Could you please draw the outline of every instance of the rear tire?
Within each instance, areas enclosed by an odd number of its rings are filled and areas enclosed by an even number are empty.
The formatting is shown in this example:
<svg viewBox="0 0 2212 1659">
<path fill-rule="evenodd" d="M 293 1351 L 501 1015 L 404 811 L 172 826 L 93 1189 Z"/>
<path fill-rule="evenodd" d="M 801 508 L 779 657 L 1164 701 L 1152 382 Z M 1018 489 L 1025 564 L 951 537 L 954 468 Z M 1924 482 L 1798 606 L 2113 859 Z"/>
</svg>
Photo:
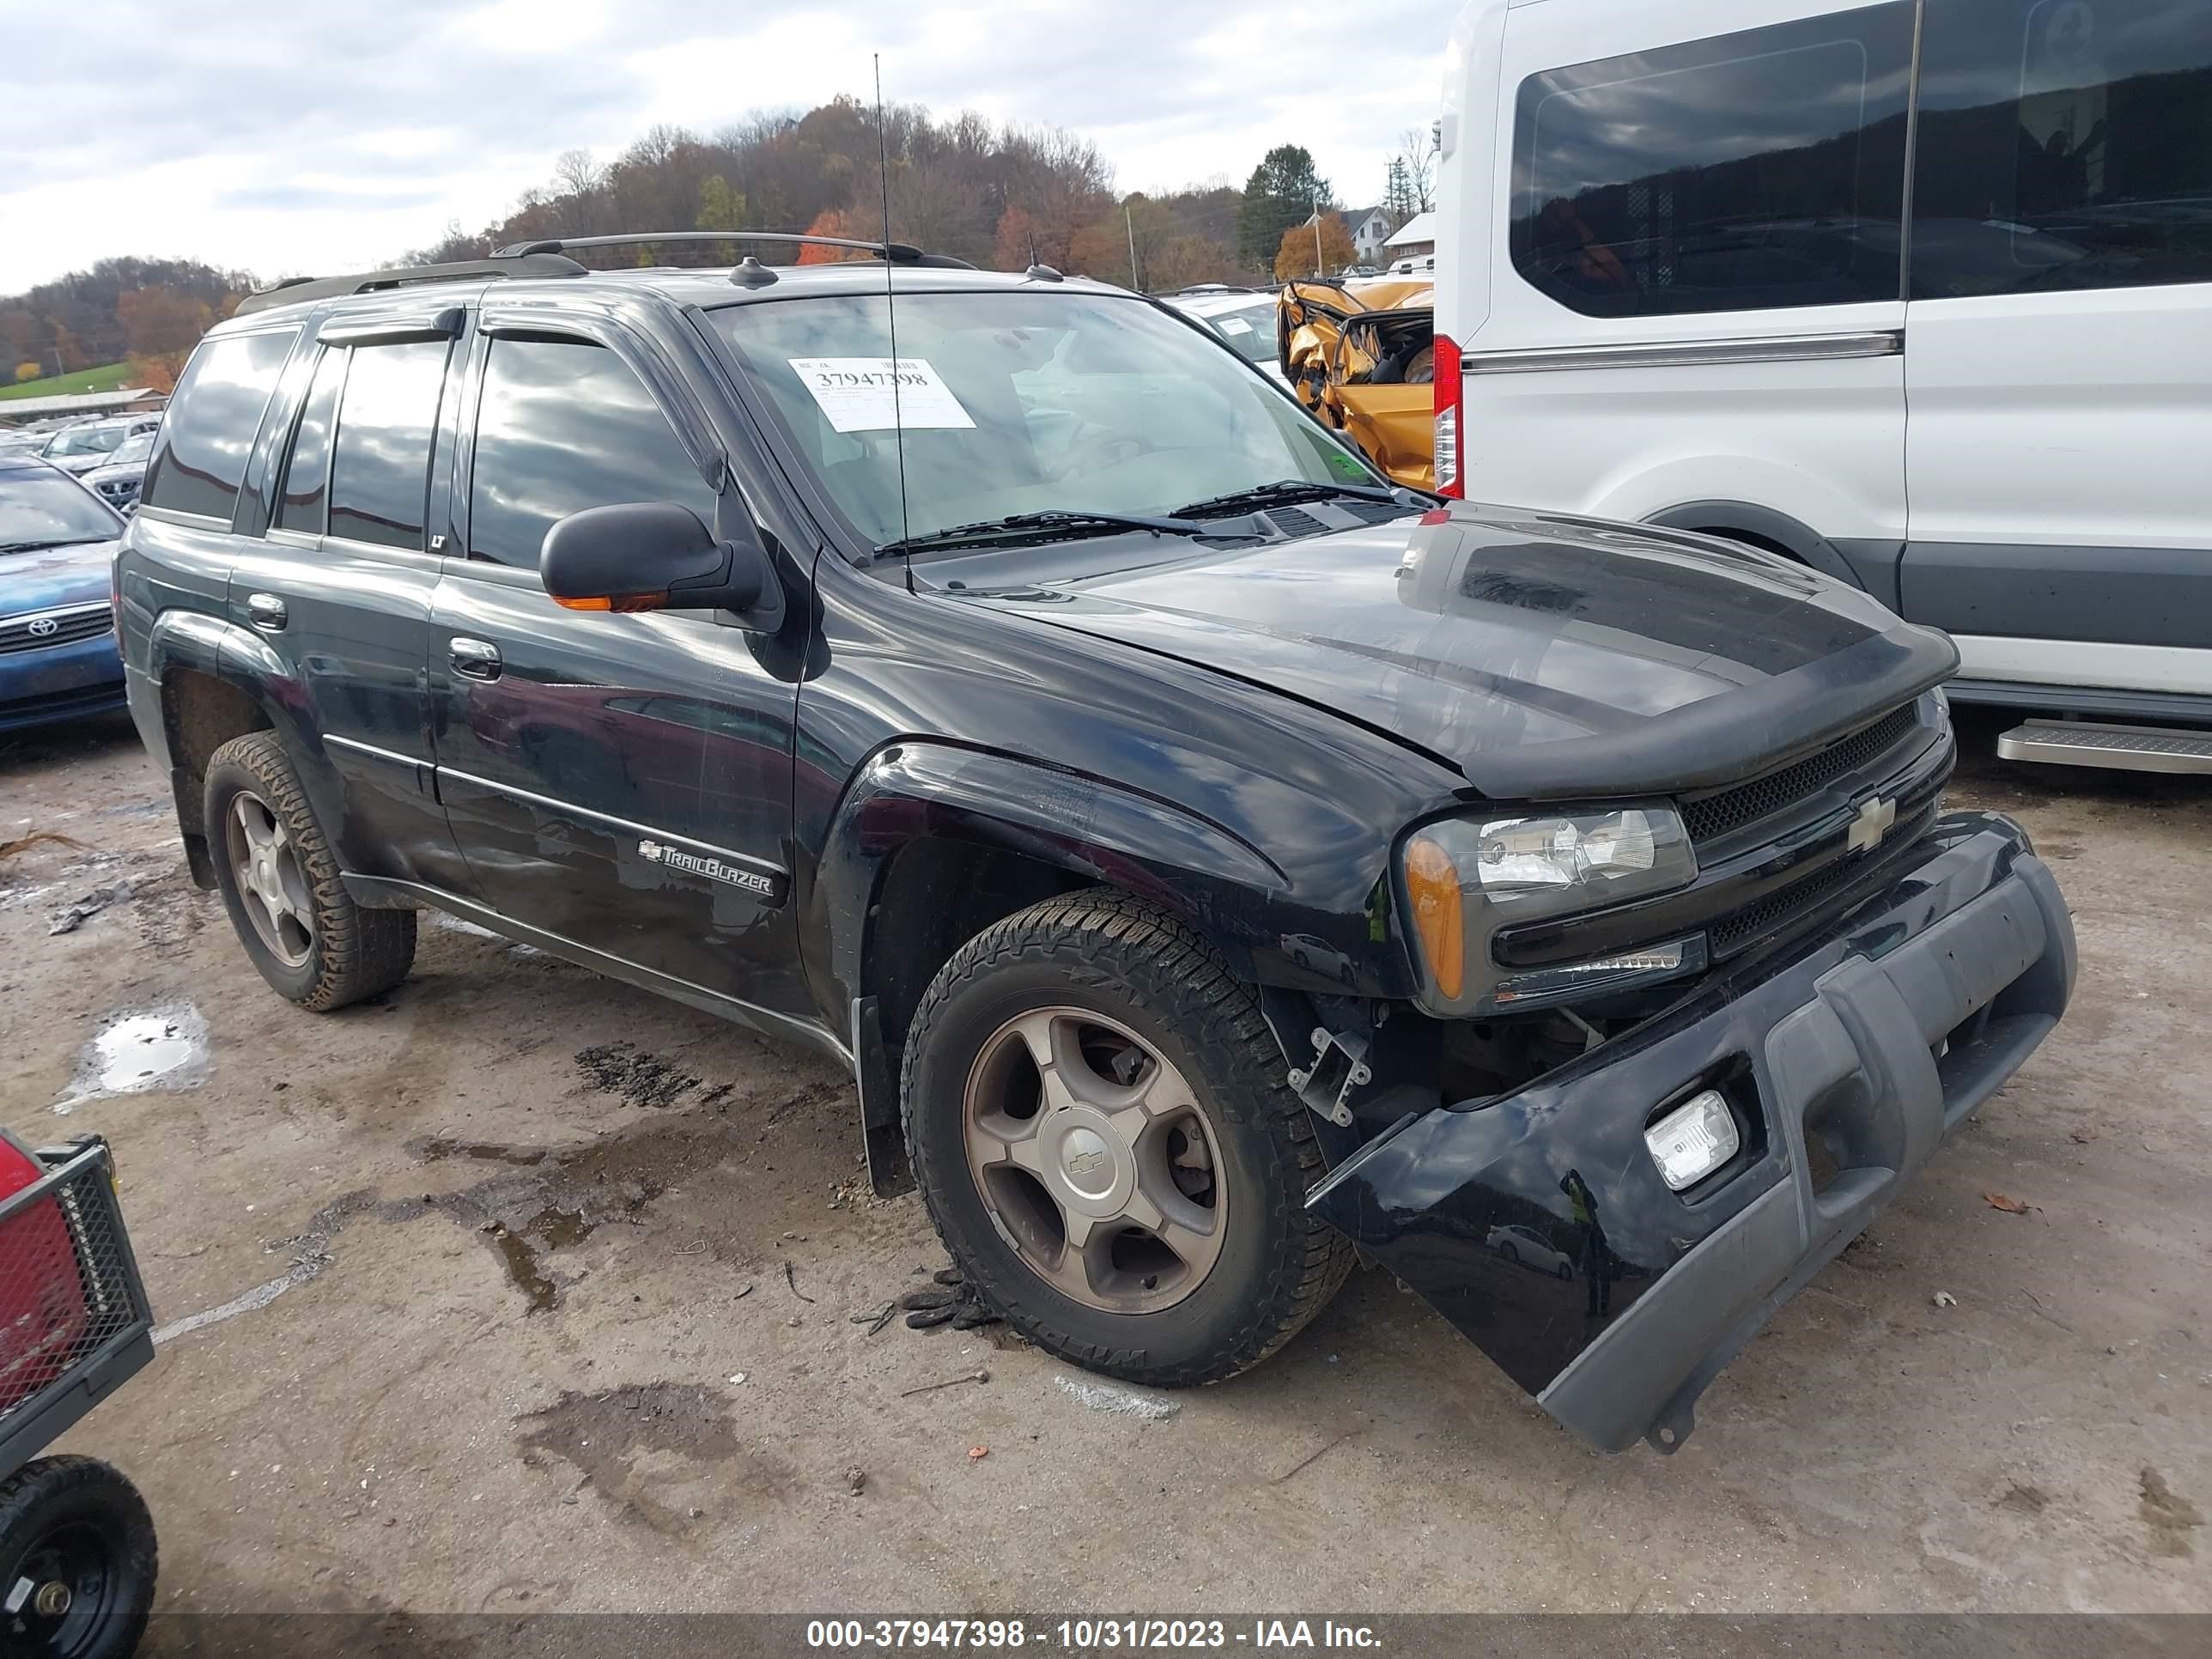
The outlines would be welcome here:
<svg viewBox="0 0 2212 1659">
<path fill-rule="evenodd" d="M 31 1583 L 14 1613 L 0 1612 L 0 1650 L 35 1659 L 127 1659 L 137 1645 L 154 1604 L 158 1562 L 154 1523 L 137 1489 L 118 1470 L 94 1459 L 59 1455 L 30 1462 L 0 1486 L 0 1595 L 9 1598 L 27 1578 Z"/>
<path fill-rule="evenodd" d="M 204 797 L 204 820 L 220 890 L 238 937 L 258 971 L 281 994 L 312 1012 L 328 1012 L 388 990 L 404 980 L 411 964 L 417 934 L 415 912 L 363 908 L 347 892 L 334 856 L 288 755 L 273 732 L 259 732 L 233 739 L 218 748 L 209 763 Z"/>
<path fill-rule="evenodd" d="M 1304 1212 L 1304 1197 L 1325 1171 L 1307 1108 L 1283 1081 L 1284 1061 L 1253 997 L 1202 939 L 1170 915 L 1117 891 L 1097 890 L 1048 900 L 995 924 L 953 955 L 926 993 L 907 1041 L 902 1100 L 906 1133 L 923 1196 L 945 1246 L 983 1303 L 1046 1351 L 1085 1368 L 1146 1385 L 1188 1387 L 1229 1377 L 1272 1355 L 1328 1304 L 1354 1260 L 1348 1242 Z"/>
</svg>

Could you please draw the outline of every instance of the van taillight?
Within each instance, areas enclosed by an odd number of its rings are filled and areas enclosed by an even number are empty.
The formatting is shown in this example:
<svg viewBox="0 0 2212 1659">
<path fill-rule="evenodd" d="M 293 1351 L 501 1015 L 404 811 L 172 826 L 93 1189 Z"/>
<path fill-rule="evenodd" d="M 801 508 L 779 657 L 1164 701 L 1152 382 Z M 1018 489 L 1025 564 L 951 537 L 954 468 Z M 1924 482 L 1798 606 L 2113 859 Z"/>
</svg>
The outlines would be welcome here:
<svg viewBox="0 0 2212 1659">
<path fill-rule="evenodd" d="M 1433 338 L 1434 431 L 1435 488 L 1440 495 L 1463 499 L 1463 440 L 1461 420 L 1463 387 L 1461 350 L 1450 337 L 1437 332 Z"/>
</svg>

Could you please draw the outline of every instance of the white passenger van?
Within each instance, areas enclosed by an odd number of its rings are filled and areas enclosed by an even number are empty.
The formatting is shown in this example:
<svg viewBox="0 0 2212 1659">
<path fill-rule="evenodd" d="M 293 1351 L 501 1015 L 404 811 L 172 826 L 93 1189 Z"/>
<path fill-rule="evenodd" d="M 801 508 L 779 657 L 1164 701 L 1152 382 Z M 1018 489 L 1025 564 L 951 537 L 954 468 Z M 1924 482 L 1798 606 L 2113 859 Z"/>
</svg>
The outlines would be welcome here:
<svg viewBox="0 0 2212 1659">
<path fill-rule="evenodd" d="M 1437 481 L 1452 494 L 1716 532 L 1780 551 L 1863 587 L 1911 619 L 1949 629 L 1964 659 L 1954 696 L 2047 714 L 2004 738 L 2004 754 L 2165 770 L 2212 770 L 2212 0 L 1474 0 L 1460 17 L 1446 62 L 1436 315 Z"/>
</svg>

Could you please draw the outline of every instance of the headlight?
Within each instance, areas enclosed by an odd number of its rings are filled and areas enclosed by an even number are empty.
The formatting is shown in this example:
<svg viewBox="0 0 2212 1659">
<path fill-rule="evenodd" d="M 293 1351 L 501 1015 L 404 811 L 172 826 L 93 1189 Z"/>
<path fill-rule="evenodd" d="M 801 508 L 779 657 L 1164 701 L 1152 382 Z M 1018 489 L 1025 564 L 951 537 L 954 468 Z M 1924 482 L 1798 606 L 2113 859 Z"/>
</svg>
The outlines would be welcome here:
<svg viewBox="0 0 2212 1659">
<path fill-rule="evenodd" d="M 1492 957 L 1491 938 L 1497 927 L 1593 910 L 1687 884 L 1697 876 L 1697 862 L 1679 816 L 1669 806 L 1649 805 L 1587 814 L 1443 821 L 1424 826 L 1407 839 L 1401 861 L 1405 895 L 1425 963 L 1431 1012 L 1463 1014 L 1584 993 L 1613 979 L 1662 976 L 1702 963 L 1694 940 L 1509 978 Z"/>
</svg>

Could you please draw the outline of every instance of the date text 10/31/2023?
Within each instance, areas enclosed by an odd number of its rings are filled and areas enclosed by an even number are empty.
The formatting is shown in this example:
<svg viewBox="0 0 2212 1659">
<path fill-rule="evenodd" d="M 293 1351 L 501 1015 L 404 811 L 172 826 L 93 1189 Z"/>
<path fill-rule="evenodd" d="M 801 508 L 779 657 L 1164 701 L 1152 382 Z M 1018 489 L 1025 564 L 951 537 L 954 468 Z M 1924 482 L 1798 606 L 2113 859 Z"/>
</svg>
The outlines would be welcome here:
<svg viewBox="0 0 2212 1659">
<path fill-rule="evenodd" d="M 1326 1620 L 1267 1619 L 1233 1621 L 1217 1619 L 1088 1618 L 1048 1620 L 902 1618 L 811 1620 L 806 1626 L 806 1644 L 813 1649 L 1018 1649 L 1028 1647 L 1085 1652 L 1110 1650 L 1245 1649 L 1379 1649 L 1383 1644 L 1370 1626 Z"/>
</svg>

